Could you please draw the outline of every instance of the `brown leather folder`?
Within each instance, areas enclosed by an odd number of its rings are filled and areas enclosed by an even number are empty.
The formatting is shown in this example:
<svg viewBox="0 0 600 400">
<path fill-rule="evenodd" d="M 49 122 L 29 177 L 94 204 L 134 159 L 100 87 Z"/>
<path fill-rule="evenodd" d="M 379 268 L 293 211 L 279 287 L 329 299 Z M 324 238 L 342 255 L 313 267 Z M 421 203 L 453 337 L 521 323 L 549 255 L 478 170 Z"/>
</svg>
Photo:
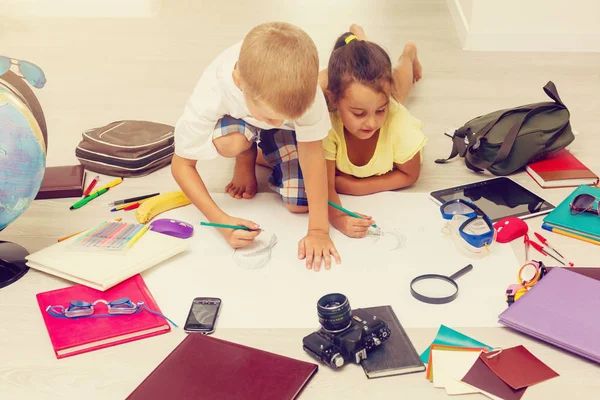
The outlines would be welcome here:
<svg viewBox="0 0 600 400">
<path fill-rule="evenodd" d="M 280 400 L 296 398 L 302 389 L 318 369 L 317 365 L 196 333 L 190 333 L 126 399 L 131 400 L 176 399 L 180 400 L 193 399 Z"/>
<path fill-rule="evenodd" d="M 42 183 L 35 200 L 47 199 L 78 197 L 83 196 L 85 181 L 85 168 L 81 165 L 76 165 L 72 166 L 46 167 Z"/>
</svg>

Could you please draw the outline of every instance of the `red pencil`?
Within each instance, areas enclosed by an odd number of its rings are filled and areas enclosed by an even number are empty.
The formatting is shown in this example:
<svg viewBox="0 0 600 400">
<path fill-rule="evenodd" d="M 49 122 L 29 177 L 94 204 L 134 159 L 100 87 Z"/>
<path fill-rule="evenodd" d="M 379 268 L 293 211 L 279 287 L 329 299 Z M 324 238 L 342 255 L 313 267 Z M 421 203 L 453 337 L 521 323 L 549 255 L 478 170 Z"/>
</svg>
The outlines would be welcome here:
<svg viewBox="0 0 600 400">
<path fill-rule="evenodd" d="M 99 180 L 99 176 L 96 176 L 92 181 L 84 192 L 83 195 L 85 197 L 89 195 Z"/>
<path fill-rule="evenodd" d="M 137 208 L 139 207 L 141 203 L 139 201 L 128 206 L 123 208 L 124 211 L 132 210 Z"/>
</svg>

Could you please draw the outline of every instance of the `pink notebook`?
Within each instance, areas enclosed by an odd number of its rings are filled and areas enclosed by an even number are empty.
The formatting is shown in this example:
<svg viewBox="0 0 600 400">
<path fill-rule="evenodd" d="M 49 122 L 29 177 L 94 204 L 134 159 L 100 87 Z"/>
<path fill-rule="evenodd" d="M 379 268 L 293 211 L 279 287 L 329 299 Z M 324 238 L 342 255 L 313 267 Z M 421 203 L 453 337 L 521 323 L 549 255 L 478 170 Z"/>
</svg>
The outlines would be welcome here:
<svg viewBox="0 0 600 400">
<path fill-rule="evenodd" d="M 528 292 L 512 305 L 499 315 L 499 322 L 509 327 L 594 361 L 600 363 L 600 319 L 597 314 L 600 307 L 600 281 L 569 270 L 568 268 L 554 268 Z"/>
<path fill-rule="evenodd" d="M 144 310 L 136 314 L 111 317 L 68 319 L 57 318 L 50 315 L 45 310 L 50 305 L 63 305 L 66 309 L 70 301 L 79 300 L 90 302 L 100 299 L 111 301 L 126 297 L 135 303 L 142 301 L 150 309 L 157 312 L 161 312 L 141 276 L 138 274 L 104 292 L 81 285 L 77 285 L 38 294 L 36 296 L 53 348 L 58 359 L 140 339 L 169 332 L 170 327 L 167 321 L 161 317 Z M 98 304 L 95 309 L 96 313 L 106 313 L 106 305 Z"/>
</svg>

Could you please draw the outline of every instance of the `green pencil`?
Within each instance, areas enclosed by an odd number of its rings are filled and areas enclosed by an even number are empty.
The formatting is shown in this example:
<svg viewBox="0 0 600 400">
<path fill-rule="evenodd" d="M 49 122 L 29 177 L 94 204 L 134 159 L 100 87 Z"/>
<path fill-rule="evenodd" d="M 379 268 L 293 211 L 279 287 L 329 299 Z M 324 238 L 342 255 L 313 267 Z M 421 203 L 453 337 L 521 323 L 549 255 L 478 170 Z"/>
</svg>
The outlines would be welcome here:
<svg viewBox="0 0 600 400">
<path fill-rule="evenodd" d="M 251 229 L 245 226 L 239 225 L 234 225 L 222 224 L 207 222 L 201 222 L 200 225 L 220 228 L 235 229 L 240 229 L 248 231 L 259 231 L 262 229 Z"/>
<path fill-rule="evenodd" d="M 353 212 L 346 209 L 345 208 L 330 201 L 328 201 L 328 204 L 337 209 L 355 218 L 364 219 L 364 218 L 357 214 Z M 373 228 L 377 228 L 376 224 L 372 225 Z"/>
</svg>

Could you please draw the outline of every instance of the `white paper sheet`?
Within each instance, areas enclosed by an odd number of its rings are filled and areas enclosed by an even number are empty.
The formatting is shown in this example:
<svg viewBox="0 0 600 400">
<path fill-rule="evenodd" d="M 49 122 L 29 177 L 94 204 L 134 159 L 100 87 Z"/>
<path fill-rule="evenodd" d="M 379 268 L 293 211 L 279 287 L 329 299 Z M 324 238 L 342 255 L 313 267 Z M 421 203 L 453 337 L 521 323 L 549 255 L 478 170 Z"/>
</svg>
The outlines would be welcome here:
<svg viewBox="0 0 600 400">
<path fill-rule="evenodd" d="M 364 197 L 341 196 L 344 207 L 372 216 L 380 228 L 405 236 L 405 244 L 395 251 L 397 240 L 389 233 L 380 238 L 371 236 L 363 239 L 351 239 L 331 227 L 331 236 L 342 258 L 342 264 L 319 272 L 306 269 L 303 261 L 297 259 L 297 244 L 307 231 L 308 216 L 289 213 L 277 195 L 272 193 L 259 193 L 253 200 L 236 200 L 225 194 L 212 194 L 215 201 L 230 215 L 255 221 L 266 230 L 258 237 L 267 242 L 270 234 L 276 234 L 278 243 L 273 247 L 270 260 L 264 267 L 257 269 L 240 268 L 234 258 L 234 252 L 214 228 L 198 226 L 205 219 L 195 207 L 189 206 L 164 213 L 157 218 L 174 218 L 189 222 L 195 227 L 189 250 L 142 274 L 163 312 L 178 323 L 184 323 L 193 297 L 214 296 L 223 300 L 218 326 L 230 328 L 317 328 L 316 302 L 326 293 L 339 292 L 348 296 L 352 309 L 391 304 L 404 327 L 437 327 L 441 324 L 466 327 L 477 326 L 487 327 L 498 326 L 497 317 L 506 307 L 504 293 L 507 286 L 515 280 L 518 263 L 509 245 L 494 244 L 488 257 L 476 261 L 458 251 L 450 236 L 440 232 L 444 224 L 437 205 L 424 194 L 386 192 Z M 457 280 L 460 290 L 457 300 L 445 305 L 432 305 L 419 302 L 410 295 L 409 283 L 415 276 L 427 273 L 452 274 L 471 262 L 475 269 Z"/>
<path fill-rule="evenodd" d="M 433 382 L 435 387 L 440 388 L 445 388 L 449 395 L 456 395 L 463 394 L 478 393 L 479 390 L 460 381 L 473 365 L 479 356 L 480 351 L 464 351 L 442 350 L 432 349 L 433 373 Z"/>
</svg>

